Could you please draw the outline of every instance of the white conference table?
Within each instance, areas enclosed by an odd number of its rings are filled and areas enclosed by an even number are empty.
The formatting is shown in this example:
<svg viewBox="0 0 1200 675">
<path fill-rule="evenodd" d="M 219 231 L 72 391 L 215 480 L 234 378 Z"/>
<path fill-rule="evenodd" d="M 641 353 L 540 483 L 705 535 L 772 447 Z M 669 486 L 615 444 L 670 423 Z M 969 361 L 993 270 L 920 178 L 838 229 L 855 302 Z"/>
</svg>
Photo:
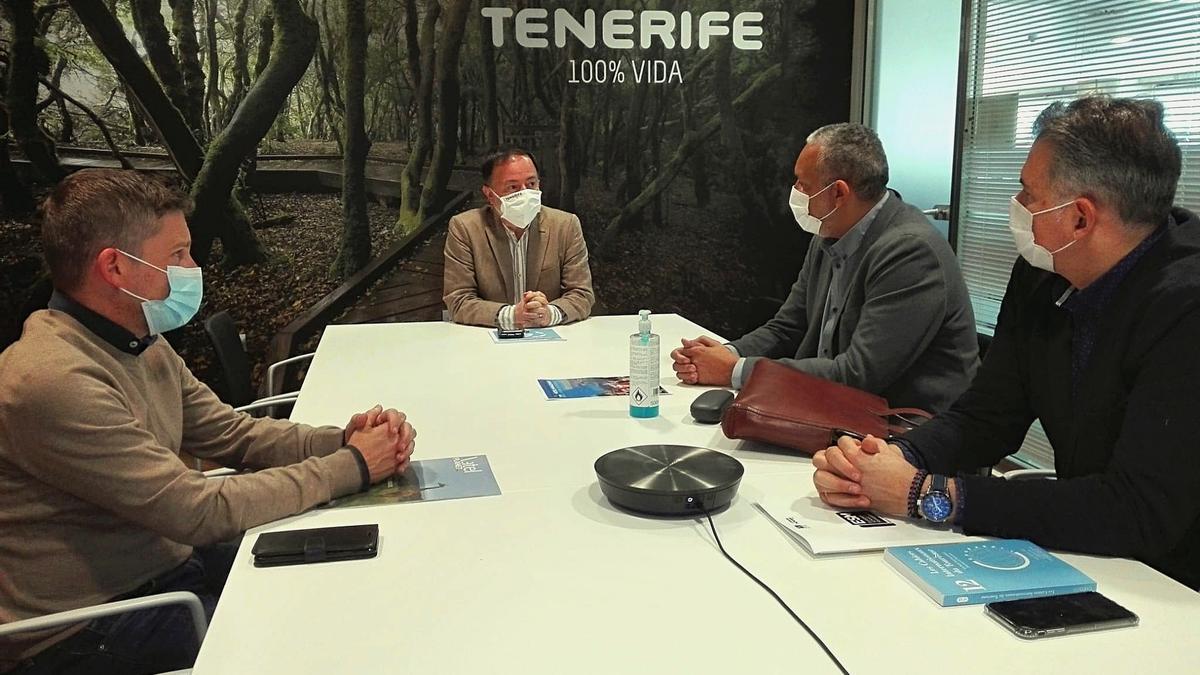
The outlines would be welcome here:
<svg viewBox="0 0 1200 675">
<path fill-rule="evenodd" d="M 1100 591 L 1141 615 L 1140 627 L 1026 642 L 993 623 L 979 607 L 940 608 L 885 564 L 880 553 L 816 558 L 794 544 L 751 505 L 766 495 L 815 499 L 809 460 L 725 439 L 717 426 L 694 424 L 687 409 L 701 388 L 677 385 L 669 365 L 669 351 L 680 340 L 706 331 L 677 315 L 655 315 L 654 328 L 663 338 L 661 415 L 648 421 L 629 418 L 625 397 L 546 401 L 535 379 L 627 374 L 628 335 L 636 331 L 636 316 L 597 317 L 559 329 L 563 343 L 494 344 L 484 329 L 442 323 L 330 326 L 325 332 L 292 418 L 306 423 L 344 425 L 351 415 L 380 402 L 406 411 L 419 431 L 416 459 L 486 453 L 504 494 L 473 499 L 314 511 L 249 531 L 243 543 L 194 669 L 198 675 L 236 673 L 836 673 L 821 649 L 769 596 L 722 557 L 702 519 L 654 519 L 621 512 L 604 499 L 593 472 L 593 460 L 610 450 L 634 444 L 669 443 L 698 445 L 725 451 L 740 460 L 747 470 L 732 506 L 714 517 L 728 552 L 781 594 L 855 674 L 956 671 L 1009 673 L 1070 669 L 1076 672 L 1195 672 L 1200 645 L 1200 595 L 1135 561 L 1072 555 L 1062 556 L 1097 580 Z M 260 531 L 378 522 L 381 548 L 375 559 L 279 568 L 255 569 L 248 551 Z"/>
</svg>

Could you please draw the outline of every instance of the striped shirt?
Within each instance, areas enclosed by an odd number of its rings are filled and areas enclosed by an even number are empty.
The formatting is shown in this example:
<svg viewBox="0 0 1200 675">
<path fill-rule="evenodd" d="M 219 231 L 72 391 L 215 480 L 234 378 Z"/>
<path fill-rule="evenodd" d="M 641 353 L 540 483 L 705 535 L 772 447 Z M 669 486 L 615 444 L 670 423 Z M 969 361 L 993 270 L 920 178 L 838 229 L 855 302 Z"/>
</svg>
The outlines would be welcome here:
<svg viewBox="0 0 1200 675">
<path fill-rule="evenodd" d="M 512 304 L 506 305 L 499 310 L 497 317 L 498 324 L 502 329 L 509 330 L 517 328 L 515 317 L 515 308 L 521 301 L 526 288 L 526 264 L 528 244 L 528 237 L 524 236 L 519 237 L 513 233 L 511 229 L 501 224 L 502 229 L 508 236 L 510 252 L 513 263 L 513 293 Z M 551 314 L 549 326 L 554 326 L 562 323 L 565 317 L 561 310 L 551 303 L 549 310 Z"/>
</svg>

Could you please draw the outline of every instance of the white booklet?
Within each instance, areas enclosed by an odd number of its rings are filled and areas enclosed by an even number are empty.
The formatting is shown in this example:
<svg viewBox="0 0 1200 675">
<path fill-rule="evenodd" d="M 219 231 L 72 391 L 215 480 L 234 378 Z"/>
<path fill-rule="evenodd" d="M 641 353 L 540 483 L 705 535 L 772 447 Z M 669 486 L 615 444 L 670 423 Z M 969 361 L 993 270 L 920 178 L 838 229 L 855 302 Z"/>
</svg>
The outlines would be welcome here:
<svg viewBox="0 0 1200 675">
<path fill-rule="evenodd" d="M 922 545 L 971 541 L 980 539 L 966 536 L 954 530 L 930 526 L 922 521 L 888 517 L 869 510 L 859 509 L 837 509 L 827 506 L 814 497 L 803 497 L 790 501 L 782 500 L 753 504 L 757 509 L 810 552 L 815 555 L 875 551 L 894 546 Z"/>
</svg>

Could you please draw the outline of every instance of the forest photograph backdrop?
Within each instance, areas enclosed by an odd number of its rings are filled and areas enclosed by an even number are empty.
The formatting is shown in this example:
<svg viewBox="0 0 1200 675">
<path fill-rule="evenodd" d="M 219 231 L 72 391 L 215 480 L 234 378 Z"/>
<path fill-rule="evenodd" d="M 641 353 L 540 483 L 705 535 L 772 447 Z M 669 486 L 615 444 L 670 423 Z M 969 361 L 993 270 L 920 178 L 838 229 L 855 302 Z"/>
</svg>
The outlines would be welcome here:
<svg viewBox="0 0 1200 675">
<path fill-rule="evenodd" d="M 786 207 L 793 164 L 808 132 L 849 116 L 853 3 L 836 0 L 520 0 L 3 0 L 0 11 L 0 349 L 18 338 L 23 317 L 45 304 L 50 291 L 41 260 L 37 203 L 68 172 L 94 166 L 160 173 L 194 197 L 192 255 L 205 270 L 205 302 L 196 321 L 167 337 L 201 379 L 221 392 L 223 385 L 202 321 L 224 310 L 239 324 L 257 379 L 281 330 L 310 314 L 317 324 L 285 352 L 313 348 L 327 322 L 440 320 L 441 260 L 446 222 L 453 212 L 480 206 L 478 161 L 498 145 L 514 144 L 535 153 L 541 174 L 544 204 L 579 214 L 590 251 L 599 314 L 678 313 L 730 339 L 770 317 L 793 283 L 808 242 Z"/>
</svg>

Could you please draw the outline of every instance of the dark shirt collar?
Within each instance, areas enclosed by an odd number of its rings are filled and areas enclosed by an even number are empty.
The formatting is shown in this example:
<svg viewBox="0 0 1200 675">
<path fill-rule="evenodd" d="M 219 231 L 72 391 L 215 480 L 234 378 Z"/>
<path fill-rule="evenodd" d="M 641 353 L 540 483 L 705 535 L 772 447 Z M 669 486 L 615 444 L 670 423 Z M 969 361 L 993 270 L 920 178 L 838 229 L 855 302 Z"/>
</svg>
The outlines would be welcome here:
<svg viewBox="0 0 1200 675">
<path fill-rule="evenodd" d="M 1060 306 L 1074 313 L 1081 312 L 1098 312 L 1104 308 L 1119 285 L 1143 256 L 1158 240 L 1165 231 L 1166 227 L 1159 227 L 1149 235 L 1115 265 L 1094 282 L 1081 290 L 1073 290 L 1068 297 L 1059 302 Z"/>
<path fill-rule="evenodd" d="M 121 326 L 88 308 L 56 289 L 53 293 L 48 304 L 49 309 L 64 312 L 78 321 L 87 329 L 122 352 L 138 356 L 157 340 L 157 335 L 150 335 L 140 339 Z"/>
</svg>

